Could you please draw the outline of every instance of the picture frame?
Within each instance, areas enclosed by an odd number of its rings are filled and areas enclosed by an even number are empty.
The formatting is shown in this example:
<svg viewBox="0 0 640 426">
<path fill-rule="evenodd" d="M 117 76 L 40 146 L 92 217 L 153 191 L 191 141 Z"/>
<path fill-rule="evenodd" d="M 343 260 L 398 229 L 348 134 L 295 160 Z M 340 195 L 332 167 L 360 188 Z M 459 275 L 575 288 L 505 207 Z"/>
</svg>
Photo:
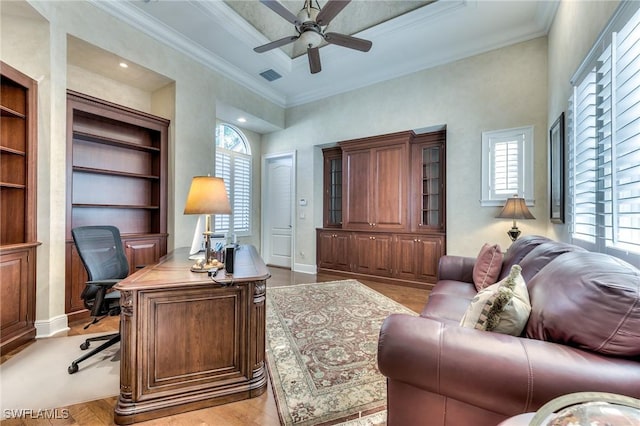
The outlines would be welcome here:
<svg viewBox="0 0 640 426">
<path fill-rule="evenodd" d="M 564 184 L 565 178 L 564 174 L 565 168 L 564 160 L 565 142 L 565 115 L 563 111 L 550 128 L 549 133 L 549 191 L 550 221 L 553 223 L 564 223 L 565 219 L 565 191 Z"/>
</svg>

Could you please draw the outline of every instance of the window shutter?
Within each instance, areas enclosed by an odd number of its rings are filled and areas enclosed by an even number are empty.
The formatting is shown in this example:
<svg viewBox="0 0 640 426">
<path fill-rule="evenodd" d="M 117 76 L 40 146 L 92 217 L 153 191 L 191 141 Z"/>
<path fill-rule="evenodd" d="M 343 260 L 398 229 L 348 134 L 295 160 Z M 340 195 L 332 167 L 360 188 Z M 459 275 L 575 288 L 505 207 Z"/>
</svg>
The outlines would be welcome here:
<svg viewBox="0 0 640 426">
<path fill-rule="evenodd" d="M 574 240 L 590 242 L 594 250 L 612 253 L 634 263 L 640 262 L 640 160 L 640 5 L 636 2 L 623 2 L 572 80 L 574 91 L 569 103 L 569 185 L 571 234 Z"/>
<path fill-rule="evenodd" d="M 595 244 L 596 230 L 596 200 L 597 178 L 597 147 L 595 70 L 590 73 L 579 86 L 574 88 L 574 98 L 572 104 L 572 112 L 570 120 L 570 184 L 569 195 L 572 200 L 570 211 L 572 218 L 573 237 Z"/>
<path fill-rule="evenodd" d="M 614 59 L 613 77 L 615 89 L 613 123 L 614 135 L 611 155 L 615 163 L 611 169 L 612 197 L 612 224 L 607 244 L 621 249 L 640 253 L 640 10 L 633 17 L 612 40 Z"/>
<path fill-rule="evenodd" d="M 519 152 L 521 151 L 519 147 L 520 144 L 518 140 L 501 140 L 494 143 L 494 175 L 492 180 L 494 185 L 494 193 L 498 196 L 505 196 L 509 197 L 520 192 L 519 160 L 520 156 Z"/>
<path fill-rule="evenodd" d="M 246 233 L 250 232 L 251 198 L 251 157 L 244 155 L 236 154 L 235 159 L 234 176 L 233 181 L 234 185 L 233 190 L 234 195 L 233 200 L 234 232 L 239 233 Z"/>
<path fill-rule="evenodd" d="M 231 156 L 223 151 L 219 147 L 216 151 L 215 160 L 215 176 L 224 179 L 225 185 L 230 201 L 233 200 L 230 188 L 230 184 L 232 180 L 231 160 Z M 216 214 L 214 221 L 214 230 L 218 233 L 228 233 L 230 224 L 230 215 L 226 214 Z"/>
</svg>

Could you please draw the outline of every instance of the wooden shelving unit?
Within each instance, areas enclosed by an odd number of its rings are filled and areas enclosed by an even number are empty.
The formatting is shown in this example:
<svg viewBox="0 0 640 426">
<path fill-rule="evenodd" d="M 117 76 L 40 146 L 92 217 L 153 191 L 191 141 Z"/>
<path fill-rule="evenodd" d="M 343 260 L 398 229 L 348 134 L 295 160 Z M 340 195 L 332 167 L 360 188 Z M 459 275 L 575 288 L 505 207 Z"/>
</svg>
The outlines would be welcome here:
<svg viewBox="0 0 640 426">
<path fill-rule="evenodd" d="M 167 225 L 167 142 L 169 121 L 164 119 L 77 93 L 68 91 L 68 133 L 67 156 L 68 171 L 67 230 L 67 302 L 66 309 L 71 321 L 87 315 L 80 297 L 86 276 L 71 240 L 71 229 L 78 226 L 109 224 L 120 229 L 132 273 L 139 266 L 156 262 L 166 253 Z"/>
<path fill-rule="evenodd" d="M 370 278 L 384 278 L 384 281 L 429 288 L 436 281 L 438 260 L 446 251 L 445 199 L 445 148 L 446 134 L 443 130 L 421 134 L 410 131 L 340 142 L 337 148 L 324 148 L 324 213 L 323 228 L 317 230 L 317 265 L 319 270 L 337 271 L 354 275 L 365 275 Z M 340 212 L 340 222 L 336 220 L 336 212 Z"/>
<path fill-rule="evenodd" d="M 36 239 L 36 176 L 37 118 L 37 83 L 25 74 L 4 63 L 0 63 L 0 246 L 0 293 L 1 297 L 0 334 L 0 353 L 4 354 L 35 338 L 35 308 L 36 248 L 39 244 Z"/>
</svg>

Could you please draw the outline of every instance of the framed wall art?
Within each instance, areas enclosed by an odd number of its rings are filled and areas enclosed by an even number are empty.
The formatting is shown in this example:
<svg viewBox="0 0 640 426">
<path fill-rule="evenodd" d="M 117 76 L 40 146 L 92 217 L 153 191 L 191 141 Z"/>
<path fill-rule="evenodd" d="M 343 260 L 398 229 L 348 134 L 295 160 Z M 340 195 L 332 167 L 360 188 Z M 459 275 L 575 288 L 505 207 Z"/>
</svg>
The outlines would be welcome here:
<svg viewBox="0 0 640 426">
<path fill-rule="evenodd" d="M 565 149 L 564 145 L 565 133 L 565 115 L 564 111 L 553 124 L 550 129 L 549 134 L 549 189 L 550 219 L 552 223 L 564 223 L 565 219 L 564 204 L 565 200 L 564 181 L 564 153 Z"/>
</svg>

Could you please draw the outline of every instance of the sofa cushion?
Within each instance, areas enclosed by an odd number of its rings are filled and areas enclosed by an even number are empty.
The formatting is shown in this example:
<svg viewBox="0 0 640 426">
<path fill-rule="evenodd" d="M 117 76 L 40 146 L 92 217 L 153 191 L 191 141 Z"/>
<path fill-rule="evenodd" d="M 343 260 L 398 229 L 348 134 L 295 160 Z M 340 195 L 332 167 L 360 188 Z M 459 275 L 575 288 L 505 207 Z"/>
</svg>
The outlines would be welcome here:
<svg viewBox="0 0 640 426">
<path fill-rule="evenodd" d="M 451 323 L 459 324 L 470 302 L 477 294 L 477 292 L 473 283 L 451 280 L 440 280 L 434 288 L 429 294 L 428 300 L 420 314 L 421 316 Z"/>
<path fill-rule="evenodd" d="M 485 243 L 481 249 L 473 269 L 473 281 L 477 291 L 481 290 L 496 282 L 502 268 L 503 254 L 499 245 Z"/>
<path fill-rule="evenodd" d="M 564 344 L 608 355 L 635 357 L 640 356 L 640 271 L 622 260 L 603 254 L 577 251 L 563 254 L 557 257 L 535 275 L 529 284 L 529 291 L 532 307 L 530 318 L 526 328 L 527 337 Z"/>
<path fill-rule="evenodd" d="M 519 265 L 514 265 L 506 278 L 480 291 L 469 305 L 460 323 L 464 327 L 497 332 L 518 336 L 522 334 L 528 319 L 531 308 L 527 288 L 521 274 L 521 269 Z"/>
<path fill-rule="evenodd" d="M 522 269 L 522 274 L 525 282 L 529 283 L 532 278 L 544 267 L 555 258 L 565 253 L 575 251 L 586 251 L 586 250 L 578 246 L 560 242 L 551 241 L 551 242 L 542 243 L 534 248 L 518 263 Z"/>
<path fill-rule="evenodd" d="M 534 235 L 528 235 L 518 239 L 514 242 L 513 242 L 504 255 L 503 261 L 502 270 L 497 280 L 501 280 L 508 275 L 513 265 L 520 264 L 521 260 L 532 250 L 541 244 L 554 241 L 546 237 Z"/>
</svg>

